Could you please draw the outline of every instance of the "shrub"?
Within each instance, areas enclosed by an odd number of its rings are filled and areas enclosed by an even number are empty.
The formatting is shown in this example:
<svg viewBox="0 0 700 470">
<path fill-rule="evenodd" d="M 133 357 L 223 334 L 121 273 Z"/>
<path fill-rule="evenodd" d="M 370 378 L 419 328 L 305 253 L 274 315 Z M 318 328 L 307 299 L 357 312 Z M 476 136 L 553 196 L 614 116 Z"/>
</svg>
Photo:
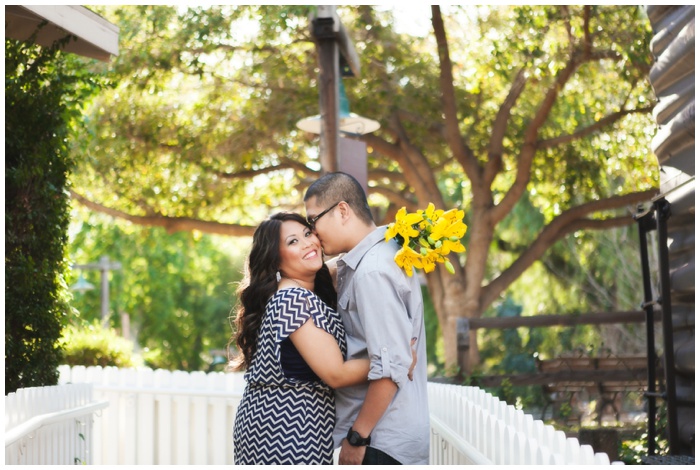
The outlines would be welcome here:
<svg viewBox="0 0 700 470">
<path fill-rule="evenodd" d="M 118 335 L 114 329 L 102 327 L 98 321 L 93 323 L 80 326 L 69 326 L 64 329 L 61 340 L 64 350 L 64 363 L 73 366 L 79 365 L 86 366 L 112 366 L 126 368 L 137 366 L 134 356 L 134 346 L 132 342 Z"/>
<path fill-rule="evenodd" d="M 51 48 L 42 48 L 31 43 L 5 39 L 5 276 L 8 281 L 5 285 L 5 394 L 15 392 L 18 388 L 54 385 L 58 382 L 58 366 L 62 360 L 59 342 L 62 325 L 68 313 L 68 294 L 64 277 L 67 266 L 65 254 L 69 216 L 68 176 L 75 163 L 68 150 L 67 143 L 71 123 L 79 114 L 80 104 L 92 90 L 88 77 L 75 73 L 79 69 L 66 66 L 66 56 L 59 51 L 60 43 Z"/>
</svg>

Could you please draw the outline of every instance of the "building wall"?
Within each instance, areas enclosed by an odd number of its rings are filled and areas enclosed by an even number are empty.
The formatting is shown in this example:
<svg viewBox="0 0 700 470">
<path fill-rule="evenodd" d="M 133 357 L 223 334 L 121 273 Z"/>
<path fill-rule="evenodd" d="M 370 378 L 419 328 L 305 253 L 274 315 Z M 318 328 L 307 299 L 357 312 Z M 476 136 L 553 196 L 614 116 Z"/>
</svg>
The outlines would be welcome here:
<svg viewBox="0 0 700 470">
<path fill-rule="evenodd" d="M 654 110 L 654 115 L 659 128 L 652 142 L 652 150 L 657 157 L 660 170 L 660 196 L 670 203 L 670 216 L 667 220 L 669 269 L 675 369 L 675 379 L 678 417 L 677 430 L 680 443 L 679 454 L 694 456 L 695 376 L 695 331 L 694 327 L 695 303 L 695 116 L 695 84 L 694 5 L 679 6 L 647 6 L 646 10 L 654 35 L 651 45 L 651 51 L 655 59 L 649 78 L 658 100 Z"/>
</svg>

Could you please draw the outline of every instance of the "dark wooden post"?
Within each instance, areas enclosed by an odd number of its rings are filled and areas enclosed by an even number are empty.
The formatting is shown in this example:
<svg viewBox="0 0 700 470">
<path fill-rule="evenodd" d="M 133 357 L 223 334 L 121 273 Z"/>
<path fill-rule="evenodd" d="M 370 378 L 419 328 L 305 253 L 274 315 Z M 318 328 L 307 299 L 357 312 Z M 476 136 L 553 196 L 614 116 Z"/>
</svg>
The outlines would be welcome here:
<svg viewBox="0 0 700 470">
<path fill-rule="evenodd" d="M 336 37 L 336 23 L 335 6 L 317 6 L 317 16 L 313 22 L 313 33 L 316 40 L 316 44 L 319 68 L 319 101 L 321 120 L 320 149 L 320 161 L 323 174 L 338 171 L 339 143 L 338 139 L 339 113 L 339 94 L 338 90 L 339 70 L 339 52 Z"/>
<path fill-rule="evenodd" d="M 316 15 L 312 22 L 312 32 L 315 39 L 319 66 L 319 101 L 321 121 L 320 148 L 320 160 L 322 173 L 334 172 L 340 169 L 339 115 L 340 103 L 339 93 L 340 67 L 340 61 L 341 53 L 353 76 L 358 77 L 360 73 L 359 59 L 347 31 L 337 17 L 335 6 L 331 5 L 318 5 Z"/>
<path fill-rule="evenodd" d="M 469 319 L 461 317 L 457 319 L 457 329 L 456 333 L 457 337 L 458 359 L 458 364 L 460 368 L 459 376 L 463 379 L 466 379 L 471 373 L 471 368 L 469 362 L 470 334 L 470 330 Z"/>
</svg>

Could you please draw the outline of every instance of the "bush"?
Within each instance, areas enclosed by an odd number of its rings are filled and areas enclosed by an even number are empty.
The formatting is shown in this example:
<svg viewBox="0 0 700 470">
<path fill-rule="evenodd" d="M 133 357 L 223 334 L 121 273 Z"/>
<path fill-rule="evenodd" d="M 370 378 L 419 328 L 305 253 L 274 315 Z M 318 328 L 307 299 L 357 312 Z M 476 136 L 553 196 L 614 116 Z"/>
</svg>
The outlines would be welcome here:
<svg viewBox="0 0 700 470">
<path fill-rule="evenodd" d="M 135 367 L 137 362 L 134 358 L 134 346 L 132 342 L 118 335 L 114 329 L 102 327 L 98 322 L 77 327 L 71 325 L 64 329 L 61 341 L 64 349 L 64 363 L 73 366 L 112 366 L 126 368 Z"/>
<path fill-rule="evenodd" d="M 86 77 L 82 77 L 66 65 L 66 56 L 60 53 L 59 46 L 44 48 L 25 42 L 5 40 L 5 277 L 8 281 L 5 285 L 5 393 L 9 394 L 20 388 L 57 384 L 61 352 L 59 345 L 62 325 L 69 312 L 67 287 L 63 275 L 67 269 L 65 254 L 69 216 L 68 176 L 75 165 L 67 146 L 70 123 L 79 113 L 80 102 L 88 95 L 92 87 L 84 85 Z"/>
</svg>

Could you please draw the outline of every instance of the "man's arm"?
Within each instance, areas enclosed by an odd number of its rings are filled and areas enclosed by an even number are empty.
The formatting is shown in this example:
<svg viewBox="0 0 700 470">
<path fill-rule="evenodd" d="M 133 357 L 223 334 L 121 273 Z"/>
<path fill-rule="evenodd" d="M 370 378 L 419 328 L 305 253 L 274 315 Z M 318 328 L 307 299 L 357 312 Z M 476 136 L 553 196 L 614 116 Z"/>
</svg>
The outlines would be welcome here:
<svg viewBox="0 0 700 470">
<path fill-rule="evenodd" d="M 407 382 L 413 358 L 411 340 L 413 335 L 412 326 L 401 292 L 405 286 L 398 286 L 396 278 L 385 271 L 373 270 L 359 278 L 355 279 L 357 291 L 363 286 L 362 294 L 355 297 L 356 307 L 367 347 L 367 352 L 370 360 L 369 387 L 352 429 L 365 438 L 369 436 L 384 415 L 399 389 Z M 351 446 L 345 438 L 342 444 L 339 463 L 360 465 L 367 449 L 363 446 Z"/>
<path fill-rule="evenodd" d="M 397 385 L 389 378 L 382 378 L 382 379 L 371 381 L 364 402 L 356 420 L 351 428 L 365 438 L 370 435 L 377 423 L 381 418 L 393 399 L 398 389 Z M 356 447 L 350 445 L 345 438 L 342 443 L 341 451 L 339 457 L 339 464 L 346 465 L 360 465 L 364 457 L 367 448 L 363 446 Z"/>
</svg>

